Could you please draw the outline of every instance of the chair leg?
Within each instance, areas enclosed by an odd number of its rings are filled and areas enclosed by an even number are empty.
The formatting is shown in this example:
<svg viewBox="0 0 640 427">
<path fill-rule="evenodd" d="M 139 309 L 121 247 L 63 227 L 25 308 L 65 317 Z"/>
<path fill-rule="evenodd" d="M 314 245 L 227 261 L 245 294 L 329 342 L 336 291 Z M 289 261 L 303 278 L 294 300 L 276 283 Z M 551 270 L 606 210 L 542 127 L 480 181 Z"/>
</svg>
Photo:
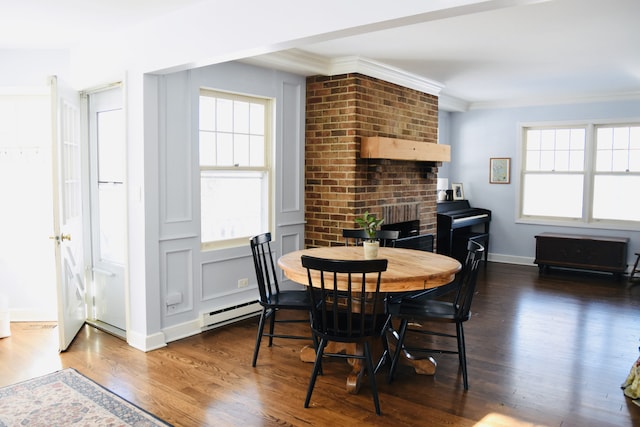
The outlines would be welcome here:
<svg viewBox="0 0 640 427">
<path fill-rule="evenodd" d="M 267 315 L 267 310 L 264 306 L 260 317 L 258 329 L 257 334 L 256 342 L 253 355 L 252 366 L 255 367 L 256 365 L 259 351 L 264 328 Z"/>
<path fill-rule="evenodd" d="M 307 394 L 304 405 L 305 408 L 308 408 L 310 400 L 315 384 L 316 379 L 318 374 L 321 369 L 322 358 L 325 347 L 327 343 L 326 339 L 322 339 L 317 350 L 316 354 L 316 358 L 313 369 L 312 374 L 308 388 Z"/>
<path fill-rule="evenodd" d="M 631 284 L 628 286 L 632 286 L 634 283 L 632 282 L 637 282 L 639 278 L 638 277 L 638 273 L 640 273 L 640 271 L 638 267 L 640 260 L 640 253 L 636 253 L 637 257 L 633 267 L 630 272 L 629 276 L 628 281 Z"/>
<path fill-rule="evenodd" d="M 462 372 L 464 389 L 467 390 L 469 389 L 468 380 L 466 358 L 466 350 L 463 326 L 462 322 L 458 322 L 460 323 L 456 323 L 459 361 Z"/>
<path fill-rule="evenodd" d="M 405 336 L 408 325 L 408 321 L 406 319 L 402 319 L 400 324 L 400 328 L 398 334 L 395 352 L 394 352 L 390 370 L 388 376 L 388 383 L 392 383 L 402 349 Z"/>
<path fill-rule="evenodd" d="M 383 349 L 383 353 L 377 364 L 375 368 L 375 373 L 377 373 L 382 366 L 387 364 L 391 359 L 391 354 L 387 337 L 387 332 L 391 325 L 391 316 L 388 316 L 382 329 L 382 333 L 380 337 L 382 341 Z"/>
<path fill-rule="evenodd" d="M 313 343 L 313 344 L 316 356 L 317 355 L 319 351 L 319 346 L 320 344 L 318 340 L 318 336 L 314 333 L 312 331 L 312 336 L 311 336 Z M 310 329 L 313 322 L 313 318 L 311 312 L 310 315 Z M 320 365 L 319 374 L 319 375 L 323 375 L 322 365 L 321 367 Z"/>
<path fill-rule="evenodd" d="M 269 342 L 268 346 L 270 347 L 272 346 L 274 330 L 277 310 L 276 309 L 272 309 L 270 314 L 271 318 L 270 319 L 269 338 Z"/>
<path fill-rule="evenodd" d="M 367 368 L 367 372 L 370 378 L 370 384 L 372 391 L 375 408 L 376 414 L 380 416 L 380 408 L 378 395 L 375 377 L 375 371 L 373 367 L 372 357 L 369 342 L 365 340 L 364 343 L 364 355 L 366 360 Z"/>
</svg>

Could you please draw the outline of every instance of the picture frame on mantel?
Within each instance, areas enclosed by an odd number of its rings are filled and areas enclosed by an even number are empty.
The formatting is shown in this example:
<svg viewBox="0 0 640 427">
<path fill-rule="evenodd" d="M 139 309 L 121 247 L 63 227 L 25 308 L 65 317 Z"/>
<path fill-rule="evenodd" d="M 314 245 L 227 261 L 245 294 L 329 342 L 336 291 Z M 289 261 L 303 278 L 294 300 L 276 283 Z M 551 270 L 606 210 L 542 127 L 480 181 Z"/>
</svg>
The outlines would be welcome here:
<svg viewBox="0 0 640 427">
<path fill-rule="evenodd" d="M 453 196 L 453 200 L 463 200 L 464 198 L 463 184 L 461 183 L 452 183 Z"/>
<path fill-rule="evenodd" d="M 510 184 L 510 164 L 511 158 L 490 158 L 490 175 L 489 182 L 492 184 Z"/>
</svg>

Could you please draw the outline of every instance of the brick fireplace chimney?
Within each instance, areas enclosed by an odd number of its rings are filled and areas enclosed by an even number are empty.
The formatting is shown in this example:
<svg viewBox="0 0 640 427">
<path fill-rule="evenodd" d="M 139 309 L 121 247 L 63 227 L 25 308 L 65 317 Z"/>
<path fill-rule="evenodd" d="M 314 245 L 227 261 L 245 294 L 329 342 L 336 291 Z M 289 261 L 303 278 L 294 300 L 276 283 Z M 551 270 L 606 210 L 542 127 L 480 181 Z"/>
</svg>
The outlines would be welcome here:
<svg viewBox="0 0 640 427">
<path fill-rule="evenodd" d="M 310 247 L 343 244 L 342 228 L 358 228 L 354 219 L 366 210 L 386 219 L 384 223 L 419 220 L 420 234 L 429 233 L 436 234 L 436 174 L 441 163 L 437 162 L 360 158 L 360 145 L 362 138 L 376 136 L 418 141 L 436 144 L 438 124 L 438 97 L 360 74 L 355 73 L 332 76 L 315 76 L 307 78 L 306 95 L 305 190 L 306 229 L 305 246 Z"/>
</svg>

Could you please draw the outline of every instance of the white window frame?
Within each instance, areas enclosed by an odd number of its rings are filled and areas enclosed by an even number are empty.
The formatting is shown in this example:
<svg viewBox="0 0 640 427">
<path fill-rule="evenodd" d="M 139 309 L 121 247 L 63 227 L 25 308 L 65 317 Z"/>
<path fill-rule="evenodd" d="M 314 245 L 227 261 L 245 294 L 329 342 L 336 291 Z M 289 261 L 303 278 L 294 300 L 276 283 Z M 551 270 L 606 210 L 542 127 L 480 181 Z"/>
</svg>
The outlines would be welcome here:
<svg viewBox="0 0 640 427">
<path fill-rule="evenodd" d="M 640 117 L 632 119 L 621 119 L 578 121 L 548 122 L 531 122 L 518 124 L 519 162 L 518 161 L 519 180 L 516 211 L 516 223 L 604 229 L 635 230 L 640 229 L 640 221 L 630 221 L 603 219 L 593 219 L 594 177 L 602 173 L 595 170 L 596 155 L 596 131 L 598 127 L 619 126 L 640 126 Z M 524 190 L 526 159 L 526 132 L 530 129 L 557 129 L 566 127 L 573 128 L 585 127 L 586 131 L 585 152 L 585 164 L 584 171 L 579 173 L 584 174 L 582 216 L 578 218 L 564 218 L 528 215 L 523 215 Z M 639 177 L 640 172 L 628 172 Z"/>
<path fill-rule="evenodd" d="M 270 98 L 229 92 L 210 88 L 201 88 L 199 93 L 200 97 L 207 96 L 260 104 L 264 106 L 265 111 L 264 134 L 264 164 L 260 166 L 244 166 L 240 165 L 218 166 L 203 166 L 198 159 L 200 186 L 202 186 L 203 172 L 214 172 L 223 175 L 227 173 L 233 174 L 242 173 L 246 176 L 258 174 L 265 174 L 262 189 L 262 199 L 267 208 L 264 214 L 263 227 L 260 231 L 256 230 L 256 234 L 264 232 L 271 231 L 273 220 L 273 188 L 274 178 L 272 149 L 274 140 L 273 129 L 274 100 Z M 251 235 L 239 235 L 233 238 L 210 241 L 202 241 L 201 235 L 201 250 L 208 250 L 245 246 Z M 200 210 L 200 221 L 203 222 L 202 213 L 202 204 Z M 198 135 L 203 131 L 198 124 Z"/>
</svg>

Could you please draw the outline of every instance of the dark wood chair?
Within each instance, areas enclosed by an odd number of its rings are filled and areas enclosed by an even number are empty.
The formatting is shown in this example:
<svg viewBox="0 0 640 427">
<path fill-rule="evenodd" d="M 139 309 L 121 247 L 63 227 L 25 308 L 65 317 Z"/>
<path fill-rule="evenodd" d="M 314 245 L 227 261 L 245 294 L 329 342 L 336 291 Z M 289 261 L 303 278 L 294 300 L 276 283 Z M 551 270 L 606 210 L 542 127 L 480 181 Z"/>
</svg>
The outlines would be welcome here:
<svg viewBox="0 0 640 427">
<path fill-rule="evenodd" d="M 380 242 L 380 246 L 387 247 L 394 247 L 396 242 L 399 237 L 400 231 L 396 230 L 378 230 L 376 233 L 376 237 Z"/>
<path fill-rule="evenodd" d="M 455 287 L 449 288 L 450 292 L 437 298 L 428 294 L 416 298 L 393 300 L 387 301 L 387 311 L 392 320 L 396 319 L 401 322 L 397 334 L 398 340 L 392 360 L 388 381 L 393 381 L 401 351 L 414 355 L 418 353 L 435 353 L 458 354 L 460 367 L 462 371 L 464 389 L 468 391 L 468 381 L 463 323 L 472 318 L 470 309 L 475 291 L 478 269 L 485 248 L 477 242 L 470 240 L 468 244 L 468 253 L 462 271 L 456 276 Z M 405 339 L 408 332 L 412 332 L 450 338 L 457 338 L 457 351 L 418 346 L 412 347 L 404 346 Z M 430 322 L 450 323 L 455 324 L 456 334 L 451 334 L 430 330 L 428 326 Z M 422 325 L 420 329 L 408 327 L 414 323 Z"/>
<path fill-rule="evenodd" d="M 311 328 L 315 341 L 319 342 L 316 352 L 316 357 L 305 401 L 304 408 L 308 408 L 318 374 L 323 372 L 322 364 L 324 356 L 343 358 L 352 358 L 364 360 L 372 391 L 376 414 L 380 415 L 380 408 L 375 377 L 376 368 L 374 368 L 370 342 L 377 339 L 381 340 L 388 320 L 384 308 L 384 296 L 379 292 L 381 273 L 387 269 L 387 259 L 349 261 L 318 258 L 303 255 L 301 258 L 302 264 L 307 270 L 309 283 L 308 291 L 313 305 Z M 363 352 L 359 354 L 333 353 L 325 353 L 326 343 L 330 342 L 355 343 L 363 346 Z M 314 278 L 313 272 L 319 272 L 319 278 Z M 386 352 L 382 356 L 381 361 L 386 358 Z"/>
<path fill-rule="evenodd" d="M 361 245 L 364 240 L 369 239 L 365 229 L 360 228 L 360 229 L 342 229 L 342 235 L 345 240 L 345 246 L 356 246 Z"/>
<path fill-rule="evenodd" d="M 345 239 L 345 246 L 357 246 L 362 244 L 362 242 L 369 239 L 369 237 L 365 229 L 362 228 L 358 229 L 343 229 L 342 234 Z M 378 230 L 376 233 L 376 237 L 380 242 L 380 246 L 387 247 L 393 247 L 396 240 L 399 236 L 400 231 L 392 230 Z"/>
<path fill-rule="evenodd" d="M 273 338 L 300 339 L 312 339 L 311 331 L 307 336 L 274 333 L 275 323 L 309 322 L 311 320 L 299 319 L 276 319 L 277 312 L 281 310 L 293 310 L 311 312 L 311 302 L 307 289 L 293 290 L 280 290 L 275 263 L 274 263 L 270 245 L 271 239 L 271 233 L 264 233 L 251 238 L 250 241 L 259 292 L 259 302 L 262 308 L 252 362 L 252 366 L 255 368 L 263 335 L 269 337 L 268 347 L 272 346 Z M 269 320 L 269 332 L 265 333 L 264 328 L 267 320 Z"/>
<path fill-rule="evenodd" d="M 434 248 L 434 234 L 421 234 L 423 235 L 418 235 L 400 238 L 395 241 L 395 247 L 433 252 Z M 401 298 L 405 298 L 409 299 L 421 297 L 427 295 L 434 297 L 449 292 L 452 287 L 455 286 L 455 282 L 451 284 L 445 285 L 439 287 L 421 291 L 409 292 L 399 295 L 390 296 L 390 301 L 395 301 Z"/>
</svg>

